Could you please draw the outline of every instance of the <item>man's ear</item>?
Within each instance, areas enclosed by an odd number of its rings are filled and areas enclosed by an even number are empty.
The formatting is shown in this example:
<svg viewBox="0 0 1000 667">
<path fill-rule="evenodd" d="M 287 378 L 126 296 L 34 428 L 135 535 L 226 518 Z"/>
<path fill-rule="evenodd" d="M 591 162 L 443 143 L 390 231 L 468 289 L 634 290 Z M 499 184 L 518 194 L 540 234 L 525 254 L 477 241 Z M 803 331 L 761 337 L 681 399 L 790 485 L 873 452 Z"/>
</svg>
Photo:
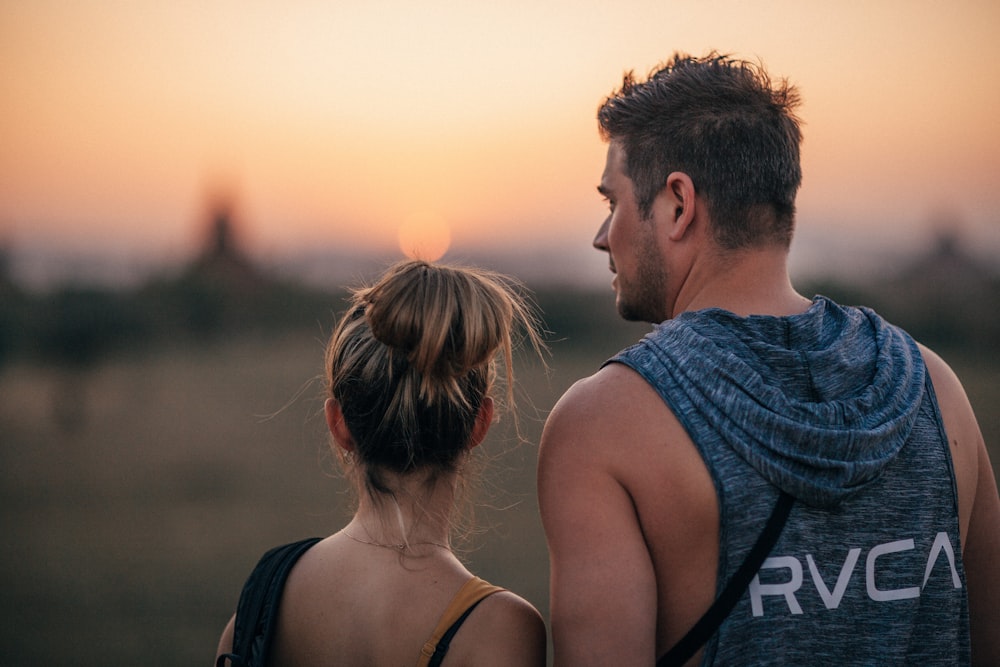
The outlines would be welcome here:
<svg viewBox="0 0 1000 667">
<path fill-rule="evenodd" d="M 485 438 L 492 424 L 494 413 L 494 402 L 492 397 L 487 396 L 484 399 L 477 414 L 476 419 L 471 436 L 469 446 L 470 449 L 479 445 Z"/>
<path fill-rule="evenodd" d="M 668 224 L 668 238 L 673 241 L 680 241 L 691 227 L 696 215 L 696 195 L 693 180 L 684 172 L 673 172 L 668 175 L 666 184 L 658 197 L 664 200 L 656 203 L 664 207 L 663 215 L 667 216 Z"/>
<path fill-rule="evenodd" d="M 346 452 L 353 452 L 355 449 L 355 443 L 346 424 L 341 407 L 337 401 L 332 398 L 328 398 L 324 405 L 324 410 L 325 416 L 329 430 L 338 446 Z"/>
</svg>

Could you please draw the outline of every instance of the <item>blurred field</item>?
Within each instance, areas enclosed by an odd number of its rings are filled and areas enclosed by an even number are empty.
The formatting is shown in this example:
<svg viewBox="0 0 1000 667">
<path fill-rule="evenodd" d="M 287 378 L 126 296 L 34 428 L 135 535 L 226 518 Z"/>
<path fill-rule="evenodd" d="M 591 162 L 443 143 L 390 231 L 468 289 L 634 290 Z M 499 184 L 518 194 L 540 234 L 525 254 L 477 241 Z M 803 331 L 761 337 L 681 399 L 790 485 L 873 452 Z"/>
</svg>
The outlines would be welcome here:
<svg viewBox="0 0 1000 667">
<path fill-rule="evenodd" d="M 349 514 L 349 498 L 330 458 L 320 411 L 320 383 L 306 383 L 320 373 L 324 332 L 317 329 L 161 348 L 113 357 L 87 370 L 75 372 L 19 361 L 0 370 L 0 510 L 6 535 L 0 553 L 0 665 L 209 665 L 219 633 L 234 608 L 242 581 L 262 551 L 279 543 L 335 531 Z M 541 420 L 563 390 L 645 329 L 615 322 L 609 295 L 606 300 L 584 297 L 592 322 L 549 322 L 561 340 L 552 344 L 551 371 L 546 375 L 537 363 L 525 368 L 521 378 L 535 409 L 522 400 L 524 431 L 530 442 L 519 446 L 509 428 L 498 427 L 481 450 L 489 454 L 485 490 L 476 498 L 478 523 L 486 531 L 474 539 L 466 559 L 475 572 L 526 597 L 547 612 L 547 554 L 534 495 L 534 463 Z M 996 360 L 945 353 L 964 380 L 997 461 L 1000 438 L 1000 371 Z"/>
</svg>

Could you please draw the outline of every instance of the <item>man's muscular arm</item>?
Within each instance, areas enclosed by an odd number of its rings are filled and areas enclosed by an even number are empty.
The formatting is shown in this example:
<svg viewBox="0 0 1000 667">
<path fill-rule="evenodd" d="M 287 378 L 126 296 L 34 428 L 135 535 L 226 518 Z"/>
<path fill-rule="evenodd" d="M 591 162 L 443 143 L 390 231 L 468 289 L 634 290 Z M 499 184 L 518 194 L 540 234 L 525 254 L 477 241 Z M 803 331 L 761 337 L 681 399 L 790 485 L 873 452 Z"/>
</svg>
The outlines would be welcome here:
<svg viewBox="0 0 1000 667">
<path fill-rule="evenodd" d="M 549 546 L 551 573 L 551 620 L 556 666 L 621 665 L 650 664 L 655 660 L 657 604 L 655 576 L 631 496 L 615 474 L 615 458 L 624 455 L 619 444 L 629 436 L 629 419 L 633 419 L 626 393 L 620 385 L 612 382 L 607 368 L 595 375 L 574 385 L 558 403 L 548 419 L 541 441 L 538 479 L 540 508 Z"/>
<path fill-rule="evenodd" d="M 963 559 L 967 581 L 972 641 L 973 663 L 977 665 L 1000 665 L 1000 591 L 1000 498 L 989 457 L 981 431 L 963 387 L 951 368 L 932 351 L 921 348 L 934 386 L 949 442 L 958 490 Z"/>
</svg>

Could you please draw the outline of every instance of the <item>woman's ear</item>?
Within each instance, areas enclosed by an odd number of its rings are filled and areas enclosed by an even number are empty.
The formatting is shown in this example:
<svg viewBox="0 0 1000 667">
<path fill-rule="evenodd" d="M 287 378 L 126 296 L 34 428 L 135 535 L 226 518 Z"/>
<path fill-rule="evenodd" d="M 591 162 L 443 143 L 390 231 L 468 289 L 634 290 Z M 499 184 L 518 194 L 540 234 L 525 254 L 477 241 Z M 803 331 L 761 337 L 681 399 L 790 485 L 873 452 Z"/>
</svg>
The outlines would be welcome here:
<svg viewBox="0 0 1000 667">
<path fill-rule="evenodd" d="M 477 414 L 469 445 L 470 449 L 479 445 L 485 438 L 492 424 L 494 413 L 494 402 L 492 397 L 487 396 L 484 399 Z"/>
<path fill-rule="evenodd" d="M 341 407 L 337 401 L 332 398 L 328 398 L 324 405 L 324 410 L 325 416 L 329 430 L 338 446 L 346 452 L 353 452 L 355 449 L 355 443 L 346 424 Z"/>
</svg>

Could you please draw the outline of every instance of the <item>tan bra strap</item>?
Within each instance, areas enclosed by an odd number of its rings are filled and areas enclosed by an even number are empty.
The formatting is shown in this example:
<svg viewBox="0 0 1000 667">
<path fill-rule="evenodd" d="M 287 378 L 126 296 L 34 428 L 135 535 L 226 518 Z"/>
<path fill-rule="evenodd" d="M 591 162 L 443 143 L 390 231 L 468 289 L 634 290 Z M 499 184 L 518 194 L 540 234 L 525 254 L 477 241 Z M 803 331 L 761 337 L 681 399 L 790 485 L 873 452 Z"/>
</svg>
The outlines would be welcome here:
<svg viewBox="0 0 1000 667">
<path fill-rule="evenodd" d="M 421 655 L 416 667 L 427 667 L 431 658 L 434 654 L 438 644 L 443 636 L 460 617 L 472 606 L 491 594 L 505 590 L 474 576 L 465 583 L 454 597 L 442 615 L 434 631 L 421 650 Z"/>
</svg>

